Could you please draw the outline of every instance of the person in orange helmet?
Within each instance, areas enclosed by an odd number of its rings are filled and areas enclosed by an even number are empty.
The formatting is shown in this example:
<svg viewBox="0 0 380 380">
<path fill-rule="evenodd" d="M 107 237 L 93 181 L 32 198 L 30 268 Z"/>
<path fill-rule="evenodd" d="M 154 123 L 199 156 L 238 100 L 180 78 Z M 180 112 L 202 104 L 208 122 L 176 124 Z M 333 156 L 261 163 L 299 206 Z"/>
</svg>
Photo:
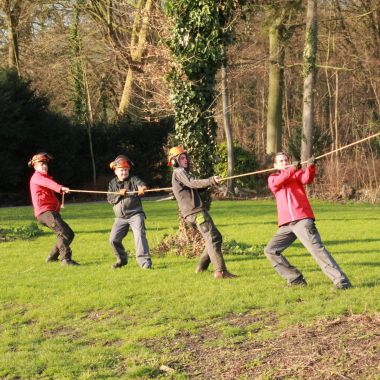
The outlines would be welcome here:
<svg viewBox="0 0 380 380">
<path fill-rule="evenodd" d="M 48 163 L 53 157 L 47 153 L 41 152 L 36 154 L 29 160 L 28 165 L 30 168 L 34 168 L 35 171 L 30 180 L 30 189 L 34 211 L 34 215 L 39 222 L 52 230 L 57 235 L 57 241 L 47 258 L 45 262 L 52 262 L 59 261 L 60 256 L 62 265 L 66 265 L 75 266 L 79 265 L 76 261 L 72 260 L 72 253 L 70 245 L 73 240 L 75 235 L 71 228 L 62 218 L 60 214 L 61 206 L 55 194 L 55 193 L 62 194 L 69 193 L 70 189 L 55 182 L 52 177 L 48 175 Z"/>
<path fill-rule="evenodd" d="M 107 198 L 108 202 L 112 204 L 115 215 L 115 220 L 110 235 L 109 241 L 116 257 L 116 262 L 111 266 L 115 269 L 120 268 L 128 264 L 128 255 L 121 241 L 126 237 L 131 227 L 134 236 L 136 251 L 136 259 L 139 266 L 143 269 L 148 269 L 152 267 L 148 242 L 146 236 L 145 223 L 144 221 L 146 217 L 142 205 L 140 197 L 147 188 L 144 182 L 136 176 L 131 176 L 130 171 L 133 165 L 129 158 L 123 155 L 119 155 L 110 164 L 110 168 L 114 171 L 115 176 L 109 183 Z"/>
<path fill-rule="evenodd" d="M 168 166 L 173 167 L 172 182 L 173 192 L 178 204 L 181 215 L 187 223 L 197 228 L 201 234 L 205 242 L 205 249 L 200 259 L 195 271 L 198 273 L 206 270 L 211 262 L 214 268 L 214 277 L 217 279 L 228 279 L 238 277 L 228 271 L 222 253 L 222 235 L 216 227 L 210 215 L 206 209 L 197 190 L 219 184 L 221 177 L 215 176 L 205 179 L 197 179 L 192 176 L 189 171 L 189 159 L 186 150 L 181 147 L 177 146 L 171 148 L 169 152 L 168 162 Z"/>
</svg>

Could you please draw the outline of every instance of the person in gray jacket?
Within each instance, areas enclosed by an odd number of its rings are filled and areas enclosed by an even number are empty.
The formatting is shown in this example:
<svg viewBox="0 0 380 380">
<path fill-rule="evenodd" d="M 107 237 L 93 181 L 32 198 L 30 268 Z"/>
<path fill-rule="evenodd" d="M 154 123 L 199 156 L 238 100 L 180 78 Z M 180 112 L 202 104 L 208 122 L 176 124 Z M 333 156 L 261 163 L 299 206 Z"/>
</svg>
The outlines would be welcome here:
<svg viewBox="0 0 380 380">
<path fill-rule="evenodd" d="M 173 192 L 178 204 L 181 215 L 187 223 L 197 228 L 201 234 L 205 242 L 205 249 L 200 259 L 195 271 L 198 273 L 206 270 L 211 262 L 214 268 L 214 277 L 217 279 L 226 279 L 238 277 L 228 271 L 222 253 L 222 236 L 216 227 L 210 215 L 207 211 L 198 192 L 198 189 L 206 188 L 213 185 L 217 185 L 221 179 L 216 175 L 207 179 L 195 179 L 189 172 L 189 161 L 186 150 L 178 146 L 170 149 L 169 154 L 168 166 L 174 167 L 172 178 L 172 182 Z"/>
<path fill-rule="evenodd" d="M 130 171 L 133 164 L 125 155 L 119 155 L 110 164 L 110 168 L 114 170 L 115 176 L 109 183 L 107 198 L 108 202 L 113 205 L 113 210 L 115 214 L 115 220 L 110 235 L 109 241 L 116 257 L 116 262 L 111 266 L 115 269 L 124 266 L 128 263 L 128 255 L 121 241 L 126 237 L 131 227 L 134 236 L 136 251 L 136 259 L 139 266 L 144 269 L 148 269 L 152 267 L 152 262 L 150 256 L 145 227 L 145 215 L 140 198 L 144 193 L 147 188 L 144 182 L 136 176 L 130 176 Z"/>
</svg>

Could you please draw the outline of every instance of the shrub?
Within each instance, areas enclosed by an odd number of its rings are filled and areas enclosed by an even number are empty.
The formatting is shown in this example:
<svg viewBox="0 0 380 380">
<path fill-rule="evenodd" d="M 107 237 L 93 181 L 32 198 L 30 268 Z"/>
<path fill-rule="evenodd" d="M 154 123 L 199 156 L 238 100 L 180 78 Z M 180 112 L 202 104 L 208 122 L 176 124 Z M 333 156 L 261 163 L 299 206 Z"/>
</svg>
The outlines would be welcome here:
<svg viewBox="0 0 380 380">
<path fill-rule="evenodd" d="M 259 165 L 254 153 L 244 149 L 240 146 L 235 143 L 234 146 L 234 159 L 235 157 L 234 175 L 252 172 L 258 169 Z M 228 177 L 227 170 L 228 161 L 227 154 L 227 147 L 226 143 L 222 143 L 217 145 L 217 161 L 215 165 L 215 172 L 222 177 Z M 234 180 L 236 186 L 241 187 L 246 187 L 252 189 L 254 189 L 263 184 L 259 177 L 255 176 L 244 176 L 246 177 L 241 177 Z"/>
<path fill-rule="evenodd" d="M 35 238 L 43 234 L 43 232 L 36 222 L 33 222 L 28 225 L 3 229 L 0 229 L 0 242 L 8 241 L 13 240 L 30 240 Z"/>
</svg>

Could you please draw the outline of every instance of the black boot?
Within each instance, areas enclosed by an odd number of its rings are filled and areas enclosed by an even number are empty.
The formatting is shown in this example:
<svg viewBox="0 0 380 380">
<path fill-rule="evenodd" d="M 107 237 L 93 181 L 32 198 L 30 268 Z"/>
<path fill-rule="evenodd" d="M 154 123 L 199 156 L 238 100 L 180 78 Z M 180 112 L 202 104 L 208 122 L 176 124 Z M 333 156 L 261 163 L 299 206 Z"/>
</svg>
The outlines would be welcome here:
<svg viewBox="0 0 380 380">
<path fill-rule="evenodd" d="M 288 286 L 298 286 L 303 287 L 307 286 L 307 283 L 303 276 L 301 275 L 294 280 L 289 283 L 288 282 Z"/>
<path fill-rule="evenodd" d="M 55 262 L 59 261 L 59 254 L 57 255 L 49 255 L 46 259 L 46 263 Z"/>
<path fill-rule="evenodd" d="M 63 259 L 61 263 L 62 265 L 67 266 L 78 266 L 81 265 L 77 262 L 71 259 Z"/>
<path fill-rule="evenodd" d="M 117 269 L 122 267 L 128 264 L 127 263 L 126 261 L 118 261 L 112 265 L 113 270 L 114 269 Z"/>
</svg>

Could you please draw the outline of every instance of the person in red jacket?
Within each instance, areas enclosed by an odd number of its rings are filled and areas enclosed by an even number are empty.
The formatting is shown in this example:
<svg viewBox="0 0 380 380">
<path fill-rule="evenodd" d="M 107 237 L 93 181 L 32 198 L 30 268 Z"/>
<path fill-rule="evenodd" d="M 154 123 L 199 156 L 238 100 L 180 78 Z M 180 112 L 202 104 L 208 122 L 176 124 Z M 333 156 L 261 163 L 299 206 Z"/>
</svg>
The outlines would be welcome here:
<svg viewBox="0 0 380 380">
<path fill-rule="evenodd" d="M 52 230 L 56 234 L 57 238 L 56 243 L 49 254 L 46 260 L 48 262 L 58 261 L 60 255 L 62 265 L 70 265 L 75 266 L 79 265 L 76 261 L 72 260 L 72 252 L 70 246 L 75 234 L 66 222 L 61 218 L 60 211 L 61 205 L 54 193 L 68 193 L 70 189 L 59 184 L 52 179 L 48 174 L 48 162 L 53 158 L 45 152 L 41 152 L 34 155 L 28 163 L 28 167 L 33 167 L 35 171 L 30 180 L 30 189 L 35 216 L 38 221 Z"/>
<path fill-rule="evenodd" d="M 307 284 L 301 272 L 289 263 L 282 253 L 287 248 L 298 238 L 313 257 L 322 270 L 338 289 L 346 289 L 351 287 L 350 281 L 340 268 L 322 242 L 315 224 L 315 217 L 305 192 L 304 185 L 312 184 L 315 174 L 315 160 L 313 156 L 308 162 L 307 167 L 303 170 L 298 160 L 289 166 L 288 154 L 279 151 L 274 158 L 274 166 L 279 172 L 270 175 L 268 179 L 268 186 L 276 198 L 279 229 L 264 249 L 265 254 L 278 274 L 287 281 L 288 285 L 299 285 L 303 286 Z"/>
</svg>

